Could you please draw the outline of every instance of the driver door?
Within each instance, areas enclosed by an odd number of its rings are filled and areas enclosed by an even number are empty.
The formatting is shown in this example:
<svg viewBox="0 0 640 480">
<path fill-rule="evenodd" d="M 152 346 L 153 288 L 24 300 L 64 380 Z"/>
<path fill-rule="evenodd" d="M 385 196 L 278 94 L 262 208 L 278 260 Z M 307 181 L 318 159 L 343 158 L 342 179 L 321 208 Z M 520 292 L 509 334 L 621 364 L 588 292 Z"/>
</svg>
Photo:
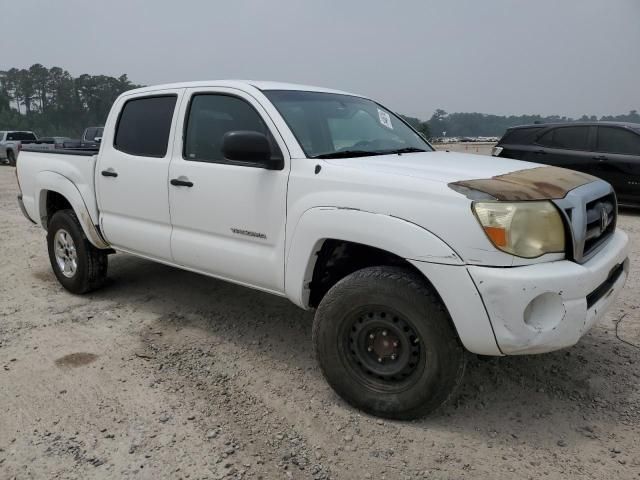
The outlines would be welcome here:
<svg viewBox="0 0 640 480">
<path fill-rule="evenodd" d="M 181 139 L 177 139 L 169 169 L 169 200 L 172 225 L 171 246 L 174 262 L 193 270 L 276 293 L 284 293 L 284 257 L 287 185 L 290 163 L 288 152 L 273 123 L 259 103 L 249 95 L 232 88 L 212 88 L 187 89 L 181 109 L 184 131 Z M 271 139 L 272 150 L 284 155 L 284 168 L 280 170 L 267 170 L 256 164 L 231 162 L 221 153 L 222 141 L 225 133 L 239 130 L 261 131 Z"/>
</svg>

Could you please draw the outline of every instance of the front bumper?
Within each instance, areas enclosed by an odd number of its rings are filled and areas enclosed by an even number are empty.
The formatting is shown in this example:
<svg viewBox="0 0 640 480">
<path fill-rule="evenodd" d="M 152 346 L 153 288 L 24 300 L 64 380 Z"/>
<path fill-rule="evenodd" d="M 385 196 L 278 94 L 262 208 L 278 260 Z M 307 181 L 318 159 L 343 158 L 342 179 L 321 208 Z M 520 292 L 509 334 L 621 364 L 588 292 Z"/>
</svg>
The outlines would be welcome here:
<svg viewBox="0 0 640 480">
<path fill-rule="evenodd" d="M 548 352 L 573 345 L 599 320 L 614 301 L 625 284 L 629 269 L 629 240 L 624 232 L 617 230 L 605 246 L 591 259 L 582 265 L 567 260 L 510 268 L 500 268 L 469 266 L 468 270 L 480 294 L 489 317 L 498 346 L 503 354 L 524 354 Z"/>
</svg>

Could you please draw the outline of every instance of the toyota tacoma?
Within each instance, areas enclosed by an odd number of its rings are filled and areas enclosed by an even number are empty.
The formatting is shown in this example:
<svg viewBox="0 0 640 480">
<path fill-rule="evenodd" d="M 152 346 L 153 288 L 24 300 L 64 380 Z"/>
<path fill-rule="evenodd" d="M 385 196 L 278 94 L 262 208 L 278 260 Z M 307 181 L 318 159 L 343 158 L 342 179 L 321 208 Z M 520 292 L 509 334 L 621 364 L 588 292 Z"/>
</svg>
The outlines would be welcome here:
<svg viewBox="0 0 640 480">
<path fill-rule="evenodd" d="M 331 387 L 350 404 L 375 415 L 406 420 L 428 414 L 446 401 L 461 382 L 468 352 L 495 356 L 544 353 L 573 345 L 602 317 L 624 286 L 629 268 L 627 235 L 617 228 L 617 201 L 610 184 L 584 173 L 504 158 L 435 151 L 427 141 L 396 114 L 365 96 L 321 88 L 269 82 L 215 81 L 152 86 L 126 92 L 116 100 L 107 119 L 98 150 L 22 151 L 17 168 L 21 209 L 27 218 L 45 228 L 51 266 L 62 286 L 76 295 L 88 292 L 104 284 L 110 253 L 123 252 L 285 297 L 303 309 L 315 309 L 312 340 L 321 369 Z"/>
</svg>

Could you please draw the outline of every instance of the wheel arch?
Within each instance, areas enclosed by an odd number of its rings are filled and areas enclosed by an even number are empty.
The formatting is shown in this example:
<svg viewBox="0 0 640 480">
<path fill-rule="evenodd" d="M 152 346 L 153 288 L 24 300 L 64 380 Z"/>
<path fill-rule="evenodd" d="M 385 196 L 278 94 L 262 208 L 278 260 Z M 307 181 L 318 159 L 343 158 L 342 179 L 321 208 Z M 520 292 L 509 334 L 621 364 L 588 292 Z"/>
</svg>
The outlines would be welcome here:
<svg viewBox="0 0 640 480">
<path fill-rule="evenodd" d="M 358 210 L 333 207 L 317 207 L 306 211 L 299 220 L 290 239 L 285 270 L 285 290 L 287 297 L 297 305 L 306 309 L 315 307 L 329 288 L 343 277 L 351 273 L 355 267 L 362 268 L 378 265 L 400 265 L 415 271 L 430 284 L 430 280 L 411 264 L 409 260 L 429 261 L 448 264 L 461 265 L 462 261 L 455 251 L 435 235 L 420 226 L 397 217 Z M 352 258 L 356 257 L 354 263 L 344 269 L 328 284 L 318 286 L 319 275 L 317 267 L 325 265 L 332 253 L 341 248 L 349 250 Z"/>
<path fill-rule="evenodd" d="M 88 209 L 78 189 L 69 179 L 55 172 L 45 171 L 37 174 L 36 184 L 40 186 L 35 201 L 36 216 L 42 227 L 46 230 L 51 216 L 59 209 L 70 208 L 74 211 L 87 238 L 96 248 L 103 249 L 111 248 L 96 227 Z"/>
</svg>

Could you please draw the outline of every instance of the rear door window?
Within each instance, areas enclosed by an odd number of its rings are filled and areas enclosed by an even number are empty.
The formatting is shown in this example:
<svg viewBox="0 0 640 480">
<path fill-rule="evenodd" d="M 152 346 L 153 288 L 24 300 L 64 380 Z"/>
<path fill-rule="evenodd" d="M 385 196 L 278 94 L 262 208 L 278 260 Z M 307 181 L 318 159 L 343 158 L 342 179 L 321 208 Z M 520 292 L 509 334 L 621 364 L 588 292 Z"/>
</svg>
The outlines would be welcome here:
<svg viewBox="0 0 640 480">
<path fill-rule="evenodd" d="M 599 126 L 597 137 L 597 151 L 608 153 L 619 154 L 640 155 L 640 135 L 633 133 L 622 128 L 612 127 L 607 127 Z"/>
<path fill-rule="evenodd" d="M 589 150 L 589 126 L 578 126 L 576 127 L 561 127 L 555 128 L 546 133 L 539 139 L 537 143 L 543 146 L 554 148 L 577 150 Z"/>
<path fill-rule="evenodd" d="M 175 94 L 169 96 L 158 96 L 137 98 L 127 101 L 121 111 L 116 130 L 114 145 L 116 149 L 131 155 L 162 158 L 167 154 L 169 135 L 177 97 Z"/>
</svg>

